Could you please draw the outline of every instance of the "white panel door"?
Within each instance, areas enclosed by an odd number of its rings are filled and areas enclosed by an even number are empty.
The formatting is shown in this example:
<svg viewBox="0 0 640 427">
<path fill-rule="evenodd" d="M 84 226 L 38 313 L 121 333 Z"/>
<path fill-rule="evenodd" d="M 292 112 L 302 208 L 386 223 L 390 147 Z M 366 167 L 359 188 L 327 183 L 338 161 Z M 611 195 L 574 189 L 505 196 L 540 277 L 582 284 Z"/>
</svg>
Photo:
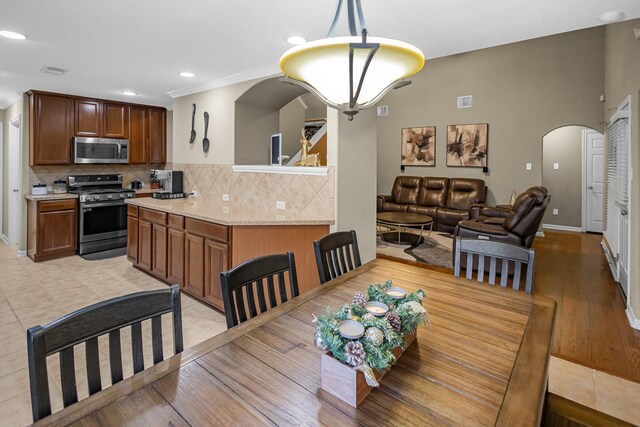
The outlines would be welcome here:
<svg viewBox="0 0 640 427">
<path fill-rule="evenodd" d="M 603 231 L 604 211 L 604 167 L 605 151 L 604 136 L 596 132 L 591 132 L 587 134 L 586 146 L 587 150 L 586 156 L 587 166 L 586 175 L 587 179 L 586 204 L 586 222 L 585 227 L 587 232 L 596 232 L 600 233 Z"/>
</svg>

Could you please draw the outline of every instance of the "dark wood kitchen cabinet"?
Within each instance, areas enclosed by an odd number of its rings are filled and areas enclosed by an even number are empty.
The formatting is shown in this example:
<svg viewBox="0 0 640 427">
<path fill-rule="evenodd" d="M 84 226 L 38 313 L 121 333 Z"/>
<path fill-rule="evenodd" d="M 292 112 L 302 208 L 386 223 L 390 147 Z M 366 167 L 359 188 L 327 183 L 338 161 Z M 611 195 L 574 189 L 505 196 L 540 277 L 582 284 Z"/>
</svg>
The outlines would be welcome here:
<svg viewBox="0 0 640 427">
<path fill-rule="evenodd" d="M 129 106 L 121 103 L 103 102 L 102 105 L 102 122 L 103 124 L 101 136 L 107 138 L 129 139 L 129 134 L 130 121 L 129 112 Z"/>
<path fill-rule="evenodd" d="M 27 254 L 33 261 L 37 262 L 74 255 L 77 249 L 77 199 L 66 199 L 41 201 L 29 199 L 27 205 Z"/>
<path fill-rule="evenodd" d="M 164 280 L 167 275 L 167 214 L 163 212 L 142 208 L 138 208 L 138 260 L 137 265 L 148 272 Z"/>
<path fill-rule="evenodd" d="M 165 164 L 167 159 L 166 112 L 164 108 L 97 99 L 86 98 L 31 90 L 27 93 L 30 97 L 29 133 L 30 137 L 30 166 L 45 165 L 67 165 L 73 163 L 73 137 L 99 137 L 125 139 L 130 139 L 130 164 Z"/>
<path fill-rule="evenodd" d="M 72 138 L 74 134 L 74 101 L 72 97 L 35 91 L 29 91 L 29 109 L 30 113 L 29 126 L 29 166 L 44 165 L 62 165 L 71 163 L 72 143 Z"/>
<path fill-rule="evenodd" d="M 148 142 L 148 164 L 162 164 L 166 163 L 166 110 L 163 108 L 148 108 L 148 123 L 149 121 Z"/>
<path fill-rule="evenodd" d="M 75 109 L 74 130 L 75 136 L 88 137 L 101 137 L 101 110 L 102 104 L 99 100 L 85 99 L 75 99 L 74 102 Z"/>
<path fill-rule="evenodd" d="M 182 288 L 185 292 L 195 297 L 202 299 L 204 296 L 204 250 L 205 238 L 195 235 L 185 234 L 185 248 L 184 263 L 185 275 L 184 284 Z"/>
<path fill-rule="evenodd" d="M 182 286 L 184 282 L 184 268 L 185 246 L 184 217 L 177 215 L 169 214 L 167 230 L 167 281 L 172 284 L 179 284 Z"/>
<path fill-rule="evenodd" d="M 129 164 L 144 164 L 148 163 L 148 143 L 149 127 L 148 108 L 143 106 L 129 106 Z"/>
<path fill-rule="evenodd" d="M 127 209 L 127 259 L 133 263 L 138 265 L 139 236 L 138 238 L 139 229 L 138 212 L 138 208 L 134 206 L 128 206 Z"/>
<path fill-rule="evenodd" d="M 204 268 L 204 299 L 212 305 L 224 311 L 224 302 L 221 287 L 220 272 L 225 271 L 229 268 L 229 255 L 228 244 L 219 242 L 214 240 L 207 239 L 205 243 Z"/>
</svg>

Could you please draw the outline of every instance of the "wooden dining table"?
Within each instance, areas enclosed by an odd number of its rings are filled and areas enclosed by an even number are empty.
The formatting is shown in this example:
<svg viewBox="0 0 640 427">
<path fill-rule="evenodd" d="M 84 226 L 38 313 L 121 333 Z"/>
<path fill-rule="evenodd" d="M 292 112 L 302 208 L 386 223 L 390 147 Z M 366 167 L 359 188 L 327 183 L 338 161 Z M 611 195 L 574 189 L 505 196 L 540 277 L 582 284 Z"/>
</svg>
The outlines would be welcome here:
<svg viewBox="0 0 640 427">
<path fill-rule="evenodd" d="M 83 426 L 108 425 L 200 425 L 404 425 L 527 426 L 540 424 L 546 390 L 550 349 L 556 306 L 550 299 L 455 277 L 450 274 L 383 259 L 377 259 L 248 321 L 211 338 L 125 380 L 37 422 L 36 426 L 73 424 Z M 313 316 L 351 301 L 354 293 L 388 280 L 410 292 L 421 288 L 427 293 L 423 303 L 429 312 L 430 324 L 419 328 L 416 339 L 357 409 L 321 389 L 321 350 L 315 346 Z"/>
</svg>

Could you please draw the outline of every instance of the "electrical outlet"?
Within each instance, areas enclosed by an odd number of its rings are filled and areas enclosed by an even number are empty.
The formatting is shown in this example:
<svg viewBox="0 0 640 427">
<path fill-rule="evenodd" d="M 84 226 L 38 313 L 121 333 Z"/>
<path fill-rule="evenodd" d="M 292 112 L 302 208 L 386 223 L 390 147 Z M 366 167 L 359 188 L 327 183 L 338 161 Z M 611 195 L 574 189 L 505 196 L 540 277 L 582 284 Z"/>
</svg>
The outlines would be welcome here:
<svg viewBox="0 0 640 427">
<path fill-rule="evenodd" d="M 230 199 L 230 198 L 229 194 L 223 194 L 222 196 L 222 200 L 225 201 L 229 201 Z"/>
<path fill-rule="evenodd" d="M 553 163 L 553 169 L 555 170 L 559 170 L 559 163 Z"/>
<path fill-rule="evenodd" d="M 526 170 L 532 170 L 532 163 L 526 163 Z"/>
<path fill-rule="evenodd" d="M 285 208 L 285 202 L 283 201 L 277 201 L 276 203 L 276 207 L 277 209 L 281 209 L 284 210 Z"/>
<path fill-rule="evenodd" d="M 553 216 L 557 216 L 559 214 L 559 210 L 556 208 L 554 208 L 552 214 Z"/>
<path fill-rule="evenodd" d="M 196 190 L 192 190 L 192 197 L 193 197 L 197 198 L 198 196 L 198 191 Z"/>
</svg>

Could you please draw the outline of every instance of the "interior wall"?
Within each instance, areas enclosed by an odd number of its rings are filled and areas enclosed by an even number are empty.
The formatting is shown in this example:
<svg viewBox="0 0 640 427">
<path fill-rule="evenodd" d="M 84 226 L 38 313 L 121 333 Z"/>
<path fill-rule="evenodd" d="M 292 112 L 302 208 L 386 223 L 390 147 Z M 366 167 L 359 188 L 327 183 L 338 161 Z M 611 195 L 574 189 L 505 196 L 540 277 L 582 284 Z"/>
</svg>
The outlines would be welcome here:
<svg viewBox="0 0 640 427">
<path fill-rule="evenodd" d="M 25 112 L 28 103 L 22 97 L 19 100 L 4 110 L 4 123 L 3 138 L 4 142 L 3 151 L 3 168 L 2 172 L 3 176 L 2 183 L 3 187 L 2 196 L 2 207 L 3 211 L 2 218 L 2 234 L 7 235 L 8 231 L 8 196 L 9 192 L 8 185 L 8 162 L 9 130 L 10 122 L 21 115 L 22 148 L 20 151 L 24 152 L 22 156 L 28 160 L 28 116 Z M 21 202 L 18 212 L 19 217 L 22 218 L 22 204 Z M 27 193 L 21 192 L 19 196 L 19 201 L 22 201 L 22 196 Z M 22 172 L 26 169 L 24 160 L 23 163 Z M 21 180 L 23 184 L 28 181 L 28 178 Z M 25 238 L 26 236 L 26 225 L 25 227 Z"/>
<path fill-rule="evenodd" d="M 235 115 L 235 100 L 256 83 L 265 79 L 261 78 L 197 93 L 174 99 L 173 118 L 173 162 L 182 163 L 234 164 Z M 208 154 L 204 154 L 202 148 L 202 141 L 204 133 L 204 122 L 203 115 L 204 111 L 208 111 L 210 115 L 209 129 L 208 136 L 211 143 Z M 191 108 L 193 103 L 197 104 L 195 128 L 197 135 L 194 144 L 188 144 L 191 128 Z"/>
<path fill-rule="evenodd" d="M 326 119 L 327 115 L 327 108 L 325 104 L 320 101 L 317 97 L 310 93 L 305 94 L 301 95 L 302 100 L 304 101 L 308 108 L 305 111 L 305 120 L 322 119 Z"/>
<path fill-rule="evenodd" d="M 625 97 L 631 95 L 631 103 L 630 107 L 631 115 L 631 140 L 630 163 L 633 173 L 630 191 L 631 198 L 630 213 L 630 226 L 631 230 L 629 274 L 629 305 L 635 315 L 636 321 L 635 327 L 640 329 L 640 287 L 640 232 L 640 181 L 638 177 L 640 170 L 640 43 L 634 36 L 634 28 L 640 25 L 640 18 L 624 22 L 606 26 L 605 37 L 605 62 L 605 97 L 604 120 L 609 120 L 615 108 L 623 101 Z"/>
<path fill-rule="evenodd" d="M 260 105 L 254 105 L 247 103 L 235 102 L 235 120 L 240 120 L 244 125 L 236 127 L 233 142 L 235 155 L 234 164 L 247 165 L 269 164 L 270 158 L 270 135 L 277 133 L 279 128 L 279 112 L 268 107 Z"/>
<path fill-rule="evenodd" d="M 557 196 L 551 198 L 543 219 L 543 224 L 577 227 L 582 227 L 582 132 L 590 129 L 585 127 L 577 126 L 566 126 L 553 131 L 543 137 L 542 185 L 548 189 L 549 193 Z M 558 209 L 558 215 L 553 216 L 553 209 Z M 554 169 L 554 163 L 558 163 L 558 170 Z"/>
<path fill-rule="evenodd" d="M 436 126 L 436 167 L 406 167 L 404 175 L 463 177 L 484 179 L 488 186 L 488 203 L 506 203 L 512 191 L 520 192 L 532 186 L 542 184 L 542 136 L 554 129 L 569 124 L 579 124 L 602 131 L 602 105 L 598 98 L 604 91 L 603 26 L 589 29 L 505 45 L 427 61 L 423 70 L 412 78 L 413 83 L 408 87 L 390 92 L 379 104 L 389 106 L 389 115 L 377 119 L 378 138 L 377 142 L 378 194 L 389 194 L 395 177 L 402 174 L 400 167 L 401 129 L 407 127 Z M 489 123 L 488 152 L 489 174 L 484 174 L 480 168 L 446 167 L 446 143 L 447 125 Z M 473 95 L 473 108 L 456 109 L 456 98 L 463 95 Z M 525 163 L 532 163 L 532 171 L 525 170 Z"/>
<path fill-rule="evenodd" d="M 332 109 L 328 109 L 328 145 L 327 149 L 329 164 L 336 164 L 336 222 L 334 230 L 343 231 L 356 230 L 361 259 L 364 263 L 376 258 L 376 234 L 375 230 L 376 214 L 376 150 L 370 148 L 374 146 L 377 137 L 376 122 L 376 109 L 369 109 L 358 112 L 357 119 L 348 122 L 346 115 Z"/>
<path fill-rule="evenodd" d="M 167 116 L 166 120 L 167 126 L 166 134 L 167 142 L 167 162 L 169 163 L 173 161 L 173 111 L 167 111 Z"/>
<path fill-rule="evenodd" d="M 305 115 L 306 111 L 298 99 L 299 98 L 295 98 L 279 110 L 279 128 L 278 132 L 282 132 L 282 153 L 292 158 L 301 148 L 300 140 L 301 138 L 301 130 L 304 126 L 305 120 Z"/>
</svg>

